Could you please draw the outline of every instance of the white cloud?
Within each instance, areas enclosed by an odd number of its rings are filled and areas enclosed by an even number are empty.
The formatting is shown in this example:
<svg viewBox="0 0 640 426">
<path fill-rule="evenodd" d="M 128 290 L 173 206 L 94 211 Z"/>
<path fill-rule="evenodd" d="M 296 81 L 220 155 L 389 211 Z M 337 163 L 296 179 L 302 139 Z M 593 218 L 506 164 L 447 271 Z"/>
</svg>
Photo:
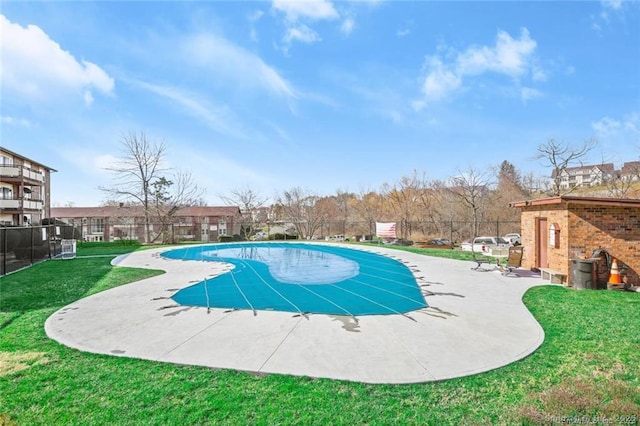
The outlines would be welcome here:
<svg viewBox="0 0 640 426">
<path fill-rule="evenodd" d="M 489 72 L 503 75 L 517 80 L 529 74 L 534 81 L 542 81 L 546 79 L 546 72 L 533 64 L 533 56 L 537 43 L 530 38 L 528 30 L 522 29 L 519 39 L 514 39 L 506 31 L 498 31 L 495 46 L 472 46 L 462 52 L 449 56 L 453 58 L 448 64 L 438 55 L 427 57 L 425 65 L 426 73 L 422 87 L 426 103 L 443 100 L 461 88 L 465 77 L 482 75 Z M 529 99 L 536 94 L 530 88 L 521 93 Z M 446 46 L 439 50 L 447 51 Z"/>
<path fill-rule="evenodd" d="M 209 73 L 223 77 L 227 80 L 234 81 L 241 87 L 265 90 L 275 95 L 287 98 L 296 98 L 295 90 L 278 72 L 253 53 L 222 38 L 211 34 L 200 34 L 186 39 L 182 45 L 182 49 L 189 62 L 206 68 Z"/>
<path fill-rule="evenodd" d="M 603 117 L 603 118 L 591 124 L 593 129 L 600 135 L 608 135 L 617 132 L 622 127 L 620 122 L 609 117 Z"/>
<path fill-rule="evenodd" d="M 9 125 L 27 127 L 31 127 L 31 123 L 30 121 L 26 119 L 16 118 L 9 116 L 0 116 L 0 122 Z"/>
<path fill-rule="evenodd" d="M 92 105 L 94 101 L 93 95 L 92 95 L 91 91 L 87 90 L 85 90 L 84 95 L 84 101 L 86 106 L 88 107 Z"/>
<path fill-rule="evenodd" d="M 431 57 L 428 64 L 429 72 L 425 79 L 422 89 L 424 96 L 430 101 L 438 101 L 443 99 L 460 87 L 462 83 L 461 77 L 452 70 L 448 69 L 438 57 Z"/>
<path fill-rule="evenodd" d="M 4 15 L 0 15 L 0 31 L 2 35 L 2 65 L 1 78 L 3 89 L 16 92 L 25 97 L 38 100 L 51 100 L 60 98 L 60 93 L 74 92 L 86 100 L 85 92 L 94 90 L 107 94 L 112 94 L 115 86 L 114 81 L 106 72 L 93 63 L 83 60 L 78 61 L 70 52 L 63 50 L 61 46 L 53 40 L 37 26 L 31 25 L 24 27 L 9 21 Z"/>
<path fill-rule="evenodd" d="M 111 154 L 102 154 L 98 155 L 94 155 L 90 163 L 84 162 L 80 162 L 76 163 L 85 167 L 90 164 L 92 167 L 87 169 L 87 171 L 100 171 L 101 174 L 108 174 L 112 173 L 108 169 L 113 167 L 121 161 L 121 159 Z M 90 158 L 92 156 L 86 157 L 83 154 L 82 158 Z"/>
<path fill-rule="evenodd" d="M 166 98 L 177 104 L 184 109 L 189 114 L 198 118 L 214 130 L 225 135 L 241 138 L 244 136 L 238 125 L 232 124 L 237 121 L 234 115 L 228 108 L 214 106 L 209 103 L 183 91 L 174 87 L 155 85 L 140 81 L 135 84 L 158 95 Z"/>
<path fill-rule="evenodd" d="M 250 25 L 250 36 L 251 40 L 256 41 L 258 40 L 258 36 L 257 31 L 255 27 L 255 24 L 259 21 L 260 21 L 264 14 L 264 12 L 259 10 L 257 10 L 253 12 L 248 16 L 248 20 Z"/>
<path fill-rule="evenodd" d="M 260 10 L 257 10 L 249 14 L 248 18 L 251 23 L 253 23 L 257 22 L 263 17 L 264 13 L 264 12 Z"/>
<path fill-rule="evenodd" d="M 340 29 L 342 33 L 346 35 L 350 35 L 355 27 L 355 21 L 351 18 L 346 18 L 342 23 Z"/>
<path fill-rule="evenodd" d="M 518 77 L 528 71 L 530 65 L 529 60 L 531 53 L 536 49 L 536 42 L 530 38 L 527 30 L 523 29 L 519 40 L 514 39 L 507 33 L 499 30 L 495 47 L 490 47 L 484 46 L 479 48 L 473 47 L 458 55 L 456 67 L 459 74 L 466 75 L 480 74 L 489 71 L 507 75 L 513 77 Z"/>
<path fill-rule="evenodd" d="M 622 0 L 601 0 L 601 4 L 604 9 L 610 9 L 617 10 L 621 8 L 622 6 Z"/>
<path fill-rule="evenodd" d="M 408 20 L 402 27 L 396 31 L 396 35 L 399 39 L 400 38 L 404 37 L 410 34 L 415 26 L 415 22 L 412 20 Z"/>
<path fill-rule="evenodd" d="M 624 5 L 622 0 L 603 0 L 600 2 L 601 10 L 599 14 L 591 17 L 592 21 L 592 28 L 598 33 L 602 33 L 604 27 L 611 25 L 611 19 L 624 13 Z"/>
<path fill-rule="evenodd" d="M 548 77 L 548 74 L 543 70 L 537 67 L 532 68 L 532 78 L 534 81 L 541 82 L 547 81 Z"/>
<path fill-rule="evenodd" d="M 527 87 L 523 87 L 520 92 L 522 101 L 526 104 L 529 100 L 540 98 L 543 96 L 542 92 L 536 89 L 531 88 Z"/>
<path fill-rule="evenodd" d="M 285 14 L 287 21 L 294 22 L 301 18 L 305 18 L 317 20 L 331 19 L 335 19 L 339 18 L 339 15 L 331 2 L 324 0 L 307 0 L 303 1 L 281 0 L 273 0 L 273 8 Z"/>
<path fill-rule="evenodd" d="M 616 136 L 621 134 L 640 136 L 640 113 L 636 112 L 627 115 L 620 119 L 616 119 L 606 116 L 597 121 L 591 123 L 591 125 L 594 130 L 599 136 L 604 137 Z"/>
<path fill-rule="evenodd" d="M 266 195 L 277 183 L 270 172 L 264 172 L 258 168 L 246 165 L 244 159 L 241 161 L 229 156 L 230 152 L 217 151 L 213 148 L 208 149 L 207 155 L 202 155 L 202 151 L 190 148 L 190 142 L 177 140 L 175 146 L 181 147 L 174 152 L 173 160 L 178 164 L 188 164 L 194 180 L 198 186 L 205 190 L 205 197 L 213 206 L 224 202 L 218 198 L 222 195 L 228 195 L 233 189 L 249 186 L 259 193 Z M 215 168 L 211 164 L 211 158 L 215 158 Z"/>
<path fill-rule="evenodd" d="M 285 17 L 284 19 L 285 33 L 282 40 L 284 45 L 279 48 L 287 55 L 292 42 L 297 41 L 308 44 L 321 41 L 320 35 L 313 29 L 308 26 L 309 21 L 332 20 L 340 19 L 340 15 L 336 10 L 332 2 L 325 0 L 273 0 L 272 6 L 274 11 L 284 13 Z M 354 20 L 350 18 L 345 18 L 340 25 L 340 31 L 344 34 L 349 35 L 353 29 L 355 24 Z"/>
<path fill-rule="evenodd" d="M 286 44 L 289 44 L 293 41 L 298 41 L 310 44 L 316 42 L 321 41 L 321 39 L 317 32 L 305 25 L 299 25 L 296 27 L 290 27 L 287 31 L 283 39 Z"/>
</svg>

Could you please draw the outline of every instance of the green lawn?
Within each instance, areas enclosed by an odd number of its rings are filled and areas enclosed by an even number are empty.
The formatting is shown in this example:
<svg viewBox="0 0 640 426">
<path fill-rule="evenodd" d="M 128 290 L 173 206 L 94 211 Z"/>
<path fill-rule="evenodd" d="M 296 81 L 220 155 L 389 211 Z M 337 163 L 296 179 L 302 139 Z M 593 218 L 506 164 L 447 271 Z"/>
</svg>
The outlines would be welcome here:
<svg viewBox="0 0 640 426">
<path fill-rule="evenodd" d="M 49 340 L 42 328 L 46 318 L 58 309 L 82 297 L 158 273 L 154 271 L 109 266 L 111 257 L 80 257 L 73 260 L 45 262 L 0 279 L 0 424 L 40 425 L 73 424 L 266 424 L 533 424 L 576 419 L 585 415 L 601 421 L 631 420 L 638 424 L 640 416 L 640 294 L 599 291 L 575 291 L 555 286 L 533 288 L 525 294 L 524 301 L 546 331 L 546 339 L 540 349 L 524 360 L 494 371 L 474 376 L 435 383 L 407 385 L 374 385 L 275 375 L 260 375 L 82 353 Z M 80 247 L 78 255 L 124 252 L 139 248 L 106 246 L 102 247 Z"/>
</svg>

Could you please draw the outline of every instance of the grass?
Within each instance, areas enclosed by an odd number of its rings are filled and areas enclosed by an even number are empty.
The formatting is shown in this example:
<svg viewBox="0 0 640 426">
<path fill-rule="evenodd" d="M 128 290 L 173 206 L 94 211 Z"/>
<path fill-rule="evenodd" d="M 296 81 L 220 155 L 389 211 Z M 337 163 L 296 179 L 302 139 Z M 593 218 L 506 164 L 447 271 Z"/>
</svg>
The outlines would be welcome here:
<svg viewBox="0 0 640 426">
<path fill-rule="evenodd" d="M 525 294 L 524 301 L 545 330 L 546 338 L 540 349 L 523 360 L 497 370 L 469 377 L 434 383 L 407 385 L 373 385 L 278 375 L 253 375 L 241 372 L 157 363 L 149 361 L 82 353 L 49 340 L 44 333 L 43 322 L 56 310 L 79 298 L 158 273 L 146 270 L 110 267 L 110 257 L 94 257 L 63 261 L 49 261 L 1 278 L 0 379 L 0 424 L 40 425 L 63 424 L 459 424 L 539 424 L 586 416 L 604 421 L 629 420 L 626 424 L 637 424 L 640 418 L 640 364 L 637 357 L 640 352 L 640 296 L 635 293 L 596 291 L 574 291 L 555 286 L 533 288 Z M 114 247 L 102 247 L 102 252 L 113 254 Z"/>
</svg>

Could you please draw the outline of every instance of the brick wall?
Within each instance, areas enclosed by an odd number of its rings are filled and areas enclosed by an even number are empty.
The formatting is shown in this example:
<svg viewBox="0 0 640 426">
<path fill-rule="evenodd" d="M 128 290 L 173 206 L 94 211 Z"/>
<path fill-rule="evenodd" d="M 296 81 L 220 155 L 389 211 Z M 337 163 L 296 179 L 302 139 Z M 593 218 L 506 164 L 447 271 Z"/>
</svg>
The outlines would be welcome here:
<svg viewBox="0 0 640 426">
<path fill-rule="evenodd" d="M 640 286 L 640 207 L 630 207 L 584 204 L 564 202 L 555 204 L 526 206 L 521 208 L 522 243 L 524 247 L 522 266 L 526 268 L 546 267 L 565 274 L 571 280 L 571 259 L 590 257 L 595 249 L 604 249 L 617 259 L 619 268 L 624 267 L 630 283 Z M 546 265 L 541 264 L 537 256 L 536 246 L 539 237 L 536 224 L 540 218 L 546 218 L 547 229 L 553 222 L 560 228 L 558 248 L 548 247 Z"/>
<path fill-rule="evenodd" d="M 639 276 L 640 270 L 640 208 L 612 206 L 571 205 L 570 210 L 570 217 L 569 224 L 572 235 L 570 250 L 582 250 L 590 254 L 596 249 L 601 248 L 605 250 L 618 260 L 619 268 L 625 267 L 630 282 L 636 285 L 640 282 Z"/>
<path fill-rule="evenodd" d="M 523 209 L 521 218 L 522 224 L 521 232 L 524 249 L 522 266 L 526 268 L 540 267 L 541 268 L 549 268 L 567 274 L 569 270 L 569 264 L 568 255 L 569 245 L 567 229 L 568 229 L 568 213 L 565 206 L 561 205 L 551 205 L 542 207 L 538 206 Z M 537 259 L 537 254 L 536 245 L 539 238 L 537 231 L 537 223 L 540 218 L 545 218 L 547 231 L 551 224 L 555 224 L 560 229 L 558 247 L 548 247 L 546 263 L 543 259 Z"/>
</svg>

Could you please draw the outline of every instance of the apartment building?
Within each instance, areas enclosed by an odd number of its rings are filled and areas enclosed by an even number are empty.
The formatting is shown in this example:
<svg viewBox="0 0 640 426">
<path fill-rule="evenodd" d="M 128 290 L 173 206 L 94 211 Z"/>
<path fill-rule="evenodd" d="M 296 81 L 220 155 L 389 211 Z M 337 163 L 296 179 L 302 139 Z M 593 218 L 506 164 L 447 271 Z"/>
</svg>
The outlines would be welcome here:
<svg viewBox="0 0 640 426">
<path fill-rule="evenodd" d="M 577 167 L 569 167 L 564 169 L 559 172 L 560 182 L 560 188 L 565 189 L 580 187 L 598 186 L 603 184 L 612 179 L 621 179 L 628 182 L 640 180 L 640 162 L 635 161 L 631 162 L 625 162 L 622 166 L 620 170 L 616 169 L 613 163 L 608 163 L 596 165 L 589 165 Z M 552 173 L 552 178 L 556 179 L 556 174 Z"/>
<path fill-rule="evenodd" d="M 4 148 L 0 148 L 0 225 L 16 225 L 25 226 L 39 223 L 42 219 L 50 216 L 50 173 L 58 171 L 52 168 Z"/>
<path fill-rule="evenodd" d="M 145 225 L 144 212 L 140 206 L 122 206 L 78 207 L 55 207 L 51 209 L 51 216 L 78 229 L 84 241 L 103 241 L 132 240 L 145 241 Z M 168 223 L 162 223 L 153 217 L 149 229 L 153 237 L 159 236 L 157 241 L 174 242 L 187 241 L 216 242 L 220 236 L 231 236 L 240 233 L 241 215 L 239 207 L 235 206 L 194 206 L 180 208 Z M 165 238 L 161 237 L 162 232 Z"/>
</svg>

